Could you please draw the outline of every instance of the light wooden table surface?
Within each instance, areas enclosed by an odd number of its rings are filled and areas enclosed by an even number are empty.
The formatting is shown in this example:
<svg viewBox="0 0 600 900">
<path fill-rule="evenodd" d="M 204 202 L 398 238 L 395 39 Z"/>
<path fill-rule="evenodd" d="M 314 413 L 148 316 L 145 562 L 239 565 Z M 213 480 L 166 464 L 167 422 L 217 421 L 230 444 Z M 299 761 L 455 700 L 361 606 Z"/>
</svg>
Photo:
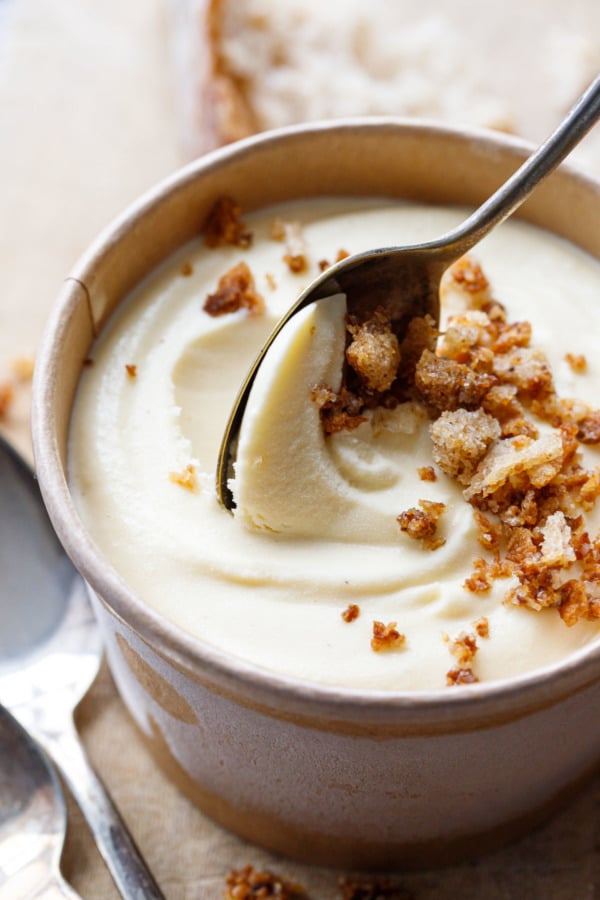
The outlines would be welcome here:
<svg viewBox="0 0 600 900">
<path fill-rule="evenodd" d="M 80 253 L 107 222 L 142 191 L 182 163 L 168 37 L 167 0 L 0 0 L 0 324 L 0 383 L 15 382 L 15 401 L 0 422 L 0 428 L 29 457 L 29 387 L 15 380 L 14 358 L 34 355 L 47 316 L 61 282 Z M 105 669 L 80 708 L 80 729 L 93 761 L 106 782 L 169 900 L 221 897 L 226 872 L 249 863 L 285 874 L 304 884 L 311 897 L 326 900 L 339 896 L 336 872 L 300 866 L 272 856 L 235 838 L 208 820 L 182 796 L 153 765 Z M 410 898 L 585 900 L 600 896 L 600 782 L 598 778 L 561 813 L 544 827 L 510 847 L 472 863 L 447 869 L 396 875 Z M 117 894 L 77 809 L 69 802 L 70 826 L 63 862 L 65 875 L 86 900 L 112 900 Z"/>
</svg>

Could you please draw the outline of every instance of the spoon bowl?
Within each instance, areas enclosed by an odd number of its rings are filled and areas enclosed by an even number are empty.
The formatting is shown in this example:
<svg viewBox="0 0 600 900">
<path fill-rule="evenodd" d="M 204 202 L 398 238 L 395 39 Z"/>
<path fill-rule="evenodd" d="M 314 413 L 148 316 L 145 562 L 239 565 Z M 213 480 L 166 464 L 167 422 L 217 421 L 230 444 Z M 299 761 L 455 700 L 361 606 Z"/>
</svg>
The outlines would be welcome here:
<svg viewBox="0 0 600 900">
<path fill-rule="evenodd" d="M 76 899 L 78 895 L 68 886 L 60 874 L 59 865 L 67 824 L 67 816 L 64 796 L 55 772 L 41 750 L 17 721 L 4 707 L 0 706 L 0 900 L 8 900 L 15 897 L 52 896 Z"/>
<path fill-rule="evenodd" d="M 435 240 L 412 246 L 383 248 L 354 255 L 338 263 L 312 282 L 281 319 L 256 358 L 237 396 L 222 439 L 217 465 L 216 482 L 218 499 L 227 510 L 234 511 L 236 504 L 229 482 L 233 479 L 239 434 L 249 395 L 257 373 L 278 334 L 296 313 L 314 303 L 339 293 L 345 294 L 348 311 L 365 321 L 379 306 L 385 309 L 397 333 L 401 333 L 412 318 L 428 315 L 439 322 L 439 291 L 441 278 L 448 267 L 475 246 L 481 239 L 518 209 L 541 181 L 554 170 L 600 118 L 600 76 L 597 76 L 560 125 L 529 159 L 485 202 L 457 228 Z"/>
<path fill-rule="evenodd" d="M 58 765 L 89 824 L 99 849 L 122 896 L 126 898 L 158 898 L 163 897 L 111 799 L 88 761 L 73 721 L 73 712 L 95 679 L 103 656 L 102 638 L 88 599 L 85 583 L 58 542 L 46 513 L 33 473 L 13 449 L 0 437 L 0 614 L 3 624 L 0 634 L 0 700 L 39 743 Z"/>
</svg>

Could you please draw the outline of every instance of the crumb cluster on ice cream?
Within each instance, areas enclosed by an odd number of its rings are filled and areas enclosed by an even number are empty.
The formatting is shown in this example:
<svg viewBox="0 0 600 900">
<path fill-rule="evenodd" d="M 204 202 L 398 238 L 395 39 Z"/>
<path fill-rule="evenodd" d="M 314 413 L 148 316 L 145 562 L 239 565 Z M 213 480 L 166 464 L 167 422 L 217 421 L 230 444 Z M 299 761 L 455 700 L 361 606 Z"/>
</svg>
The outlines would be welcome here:
<svg viewBox="0 0 600 900">
<path fill-rule="evenodd" d="M 509 222 L 479 245 L 476 257 L 456 265 L 443 284 L 441 324 L 418 319 L 402 334 L 381 309 L 364 322 L 347 315 L 345 296 L 338 294 L 298 314 L 280 334 L 257 376 L 242 424 L 232 487 L 236 503 L 234 518 L 218 506 L 214 486 L 216 456 L 226 418 L 250 363 L 286 307 L 322 268 L 351 251 L 436 237 L 460 220 L 463 211 L 382 201 L 331 198 L 301 202 L 243 217 L 233 200 L 219 201 L 209 219 L 207 240 L 188 247 L 131 297 L 93 349 L 94 366 L 84 371 L 73 416 L 69 455 L 72 490 L 86 526 L 116 569 L 146 602 L 196 637 L 272 671 L 339 686 L 393 690 L 432 690 L 512 677 L 562 659 L 600 636 L 599 462 L 600 418 L 594 407 L 600 381 L 593 353 L 600 317 L 593 300 L 600 286 L 600 264 L 561 240 L 523 223 Z"/>
</svg>

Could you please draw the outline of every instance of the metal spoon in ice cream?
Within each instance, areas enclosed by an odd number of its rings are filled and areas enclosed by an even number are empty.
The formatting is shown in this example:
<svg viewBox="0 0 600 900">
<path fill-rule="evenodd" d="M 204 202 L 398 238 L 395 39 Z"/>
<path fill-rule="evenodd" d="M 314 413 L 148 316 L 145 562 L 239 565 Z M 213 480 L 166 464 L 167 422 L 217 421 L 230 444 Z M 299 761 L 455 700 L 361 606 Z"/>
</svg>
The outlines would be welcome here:
<svg viewBox="0 0 600 900">
<path fill-rule="evenodd" d="M 231 512 L 236 505 L 229 483 L 234 474 L 238 438 L 249 394 L 258 370 L 277 335 L 293 316 L 308 305 L 336 294 L 345 293 L 348 311 L 367 319 L 377 307 L 384 307 L 392 320 L 401 330 L 412 318 L 428 314 L 437 322 L 439 318 L 439 286 L 444 272 L 522 204 L 535 188 L 570 152 L 600 118 L 600 76 L 598 76 L 578 101 L 562 123 L 536 152 L 481 206 L 457 228 L 437 239 L 417 245 L 376 249 L 351 256 L 325 271 L 304 291 L 277 325 L 255 361 L 238 395 L 226 427 L 220 450 L 217 468 L 217 495 L 223 506 Z"/>
</svg>

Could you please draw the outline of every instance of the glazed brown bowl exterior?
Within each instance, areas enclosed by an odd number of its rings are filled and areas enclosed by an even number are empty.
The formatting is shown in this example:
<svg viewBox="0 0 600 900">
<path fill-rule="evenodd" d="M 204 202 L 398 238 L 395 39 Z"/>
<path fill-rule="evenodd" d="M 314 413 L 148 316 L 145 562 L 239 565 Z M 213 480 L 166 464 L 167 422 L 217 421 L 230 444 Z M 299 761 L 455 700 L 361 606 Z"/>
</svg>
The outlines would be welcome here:
<svg viewBox="0 0 600 900">
<path fill-rule="evenodd" d="M 476 689 L 413 694 L 338 689 L 279 676 L 226 654 L 185 633 L 161 617 L 125 584 L 85 531 L 72 502 L 65 474 L 69 421 L 80 372 L 95 337 L 127 294 L 172 252 L 197 235 L 214 200 L 225 193 L 236 198 L 245 212 L 287 200 L 322 195 L 368 195 L 477 206 L 520 164 L 531 148 L 509 137 L 390 119 L 372 119 L 297 127 L 252 138 L 199 159 L 151 191 L 104 232 L 66 280 L 39 352 L 34 387 L 34 447 L 39 481 L 58 536 L 90 586 L 116 684 L 156 760 L 209 816 L 257 844 L 309 862 L 367 868 L 430 866 L 472 856 L 515 837 L 541 819 L 596 768 L 600 756 L 600 645 L 589 646 L 557 665 L 505 682 L 478 685 Z M 523 207 L 520 216 L 561 235 L 600 258 L 600 186 L 567 168 L 555 173 Z"/>
</svg>

